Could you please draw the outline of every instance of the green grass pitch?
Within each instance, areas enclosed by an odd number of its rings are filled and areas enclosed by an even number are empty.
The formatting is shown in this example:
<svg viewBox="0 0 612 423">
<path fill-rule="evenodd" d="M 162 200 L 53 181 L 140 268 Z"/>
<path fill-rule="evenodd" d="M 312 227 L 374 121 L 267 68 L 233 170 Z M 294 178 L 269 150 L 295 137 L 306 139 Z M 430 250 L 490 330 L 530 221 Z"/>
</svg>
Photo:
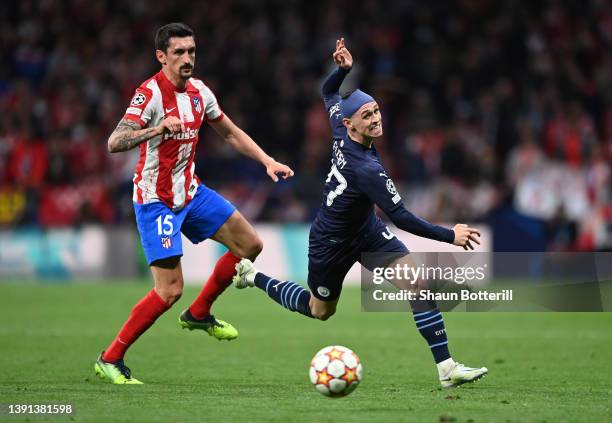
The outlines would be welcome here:
<svg viewBox="0 0 612 423">
<path fill-rule="evenodd" d="M 200 332 L 180 331 L 176 318 L 196 295 L 196 288 L 187 288 L 182 299 L 145 334 L 128 353 L 126 360 L 136 377 L 147 383 L 143 386 L 113 386 L 94 377 L 93 364 L 100 351 L 109 343 L 135 303 L 150 288 L 147 282 L 95 284 L 0 284 L 0 403 L 73 403 L 77 412 L 71 417 L 30 417 L 29 421 L 130 422 L 244 421 L 315 422 L 361 421 L 478 422 L 494 421 L 511 422 L 606 421 L 612 414 L 612 314 L 606 313 L 446 313 L 445 318 L 453 357 L 469 365 L 488 366 L 491 373 L 480 382 L 453 390 L 440 390 L 431 356 L 409 314 L 360 312 L 358 289 L 345 289 L 336 315 L 327 322 L 313 321 L 280 308 L 257 289 L 238 291 L 230 287 L 212 310 L 221 318 L 230 321 L 240 330 L 240 337 L 234 342 L 219 342 Z M 349 346 L 362 358 L 365 374 L 361 385 L 349 398 L 331 399 L 319 395 L 308 382 L 308 365 L 315 351 L 331 343 Z M 0 420 L 22 422 L 25 418 L 0 416 Z"/>
</svg>

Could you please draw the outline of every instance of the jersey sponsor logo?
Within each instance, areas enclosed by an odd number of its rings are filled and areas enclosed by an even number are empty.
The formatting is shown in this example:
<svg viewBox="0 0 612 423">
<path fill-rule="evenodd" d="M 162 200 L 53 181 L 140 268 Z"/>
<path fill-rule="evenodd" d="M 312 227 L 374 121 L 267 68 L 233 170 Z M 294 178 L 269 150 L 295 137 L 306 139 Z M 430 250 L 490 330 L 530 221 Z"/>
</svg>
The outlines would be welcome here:
<svg viewBox="0 0 612 423">
<path fill-rule="evenodd" d="M 126 114 L 130 114 L 134 115 L 139 116 L 142 114 L 142 110 L 140 108 L 131 106 L 127 108 L 126 113 Z"/>
<path fill-rule="evenodd" d="M 197 97 L 193 97 L 192 100 L 194 106 L 194 110 L 198 113 L 202 113 L 202 104 L 200 98 L 196 96 Z"/>
<path fill-rule="evenodd" d="M 321 286 L 320 285 L 317 289 L 317 292 L 323 297 L 327 297 L 330 295 L 330 291 L 328 288 Z"/>
<path fill-rule="evenodd" d="M 185 131 L 177 134 L 173 134 L 167 133 L 164 136 L 164 140 L 172 139 L 177 140 L 188 140 L 196 138 L 198 134 L 198 131 L 194 129 L 189 129 Z"/>
<path fill-rule="evenodd" d="M 336 165 L 339 169 L 343 169 L 347 163 L 345 158 L 339 146 L 337 141 L 334 141 L 333 146 L 333 154 L 336 160 Z"/>
<path fill-rule="evenodd" d="M 170 237 L 164 236 L 165 237 L 161 237 L 161 243 L 163 248 L 168 249 L 172 246 L 172 240 Z"/>
<path fill-rule="evenodd" d="M 175 107 L 169 109 L 165 108 L 165 110 L 164 108 L 165 114 L 169 114 L 170 113 L 177 108 Z"/>
<path fill-rule="evenodd" d="M 145 103 L 146 99 L 146 97 L 143 93 L 139 92 L 135 94 L 131 101 L 130 105 L 133 106 L 140 106 Z"/>
</svg>

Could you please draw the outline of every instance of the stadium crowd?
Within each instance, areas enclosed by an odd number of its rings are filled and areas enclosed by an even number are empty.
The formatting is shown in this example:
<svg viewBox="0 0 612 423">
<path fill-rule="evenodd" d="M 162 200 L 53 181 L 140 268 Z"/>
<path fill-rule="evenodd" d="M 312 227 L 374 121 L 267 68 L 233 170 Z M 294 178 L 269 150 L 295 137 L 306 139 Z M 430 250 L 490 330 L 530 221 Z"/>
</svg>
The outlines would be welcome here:
<svg viewBox="0 0 612 423">
<path fill-rule="evenodd" d="M 319 95 L 320 80 L 330 69 L 335 37 L 344 35 L 357 63 L 348 81 L 375 95 L 382 108 L 385 135 L 376 145 L 411 211 L 434 221 L 482 221 L 502 207 L 510 206 L 519 214 L 551 224 L 549 248 L 587 250 L 609 246 L 612 221 L 611 165 L 612 148 L 612 6 L 607 0 L 520 2 L 510 0 L 412 1 L 338 0 L 329 2 L 229 0 L 199 4 L 180 2 L 54 0 L 24 1 L 0 4 L 0 46 L 0 226 L 22 225 L 61 226 L 88 222 L 117 223 L 132 219 L 132 175 L 138 152 L 109 155 L 105 142 L 124 112 L 135 88 L 159 68 L 154 58 L 153 35 L 160 24 L 182 20 L 194 28 L 198 45 L 195 74 L 211 86 L 225 112 L 277 159 L 291 165 L 297 173 L 294 179 L 274 186 L 259 165 L 231 150 L 208 127 L 201 131 L 196 174 L 236 204 L 249 219 L 280 222 L 309 221 L 319 207 L 323 181 L 329 169 L 330 129 Z"/>
</svg>

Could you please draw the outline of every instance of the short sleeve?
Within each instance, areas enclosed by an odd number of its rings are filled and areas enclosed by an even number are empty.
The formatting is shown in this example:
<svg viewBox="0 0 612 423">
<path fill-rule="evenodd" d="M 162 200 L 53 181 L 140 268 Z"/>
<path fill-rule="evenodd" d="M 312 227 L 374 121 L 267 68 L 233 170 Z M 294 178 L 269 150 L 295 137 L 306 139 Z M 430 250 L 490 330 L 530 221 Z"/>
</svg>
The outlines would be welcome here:
<svg viewBox="0 0 612 423">
<path fill-rule="evenodd" d="M 205 105 L 205 117 L 206 121 L 210 122 L 214 122 L 219 121 L 225 116 L 219 105 L 215 95 L 206 85 L 202 84 L 200 88 L 200 92 L 203 98 Z"/>
<path fill-rule="evenodd" d="M 129 106 L 124 115 L 124 119 L 128 119 L 137 122 L 141 127 L 145 127 L 152 117 L 153 101 L 152 103 L 153 94 L 151 90 L 147 88 L 139 87 L 132 98 Z"/>
</svg>

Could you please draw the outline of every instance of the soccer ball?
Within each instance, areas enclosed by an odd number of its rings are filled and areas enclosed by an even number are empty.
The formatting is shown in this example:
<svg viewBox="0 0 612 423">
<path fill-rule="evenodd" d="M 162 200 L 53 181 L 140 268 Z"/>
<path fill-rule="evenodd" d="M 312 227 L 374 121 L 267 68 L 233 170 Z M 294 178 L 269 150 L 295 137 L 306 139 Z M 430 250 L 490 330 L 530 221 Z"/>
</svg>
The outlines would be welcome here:
<svg viewBox="0 0 612 423">
<path fill-rule="evenodd" d="M 359 357 L 351 350 L 342 346 L 328 346 L 317 352 L 311 362 L 309 373 L 310 380 L 317 391 L 326 396 L 335 397 L 342 397 L 347 395 L 356 389 L 362 379 L 363 369 Z"/>
</svg>

